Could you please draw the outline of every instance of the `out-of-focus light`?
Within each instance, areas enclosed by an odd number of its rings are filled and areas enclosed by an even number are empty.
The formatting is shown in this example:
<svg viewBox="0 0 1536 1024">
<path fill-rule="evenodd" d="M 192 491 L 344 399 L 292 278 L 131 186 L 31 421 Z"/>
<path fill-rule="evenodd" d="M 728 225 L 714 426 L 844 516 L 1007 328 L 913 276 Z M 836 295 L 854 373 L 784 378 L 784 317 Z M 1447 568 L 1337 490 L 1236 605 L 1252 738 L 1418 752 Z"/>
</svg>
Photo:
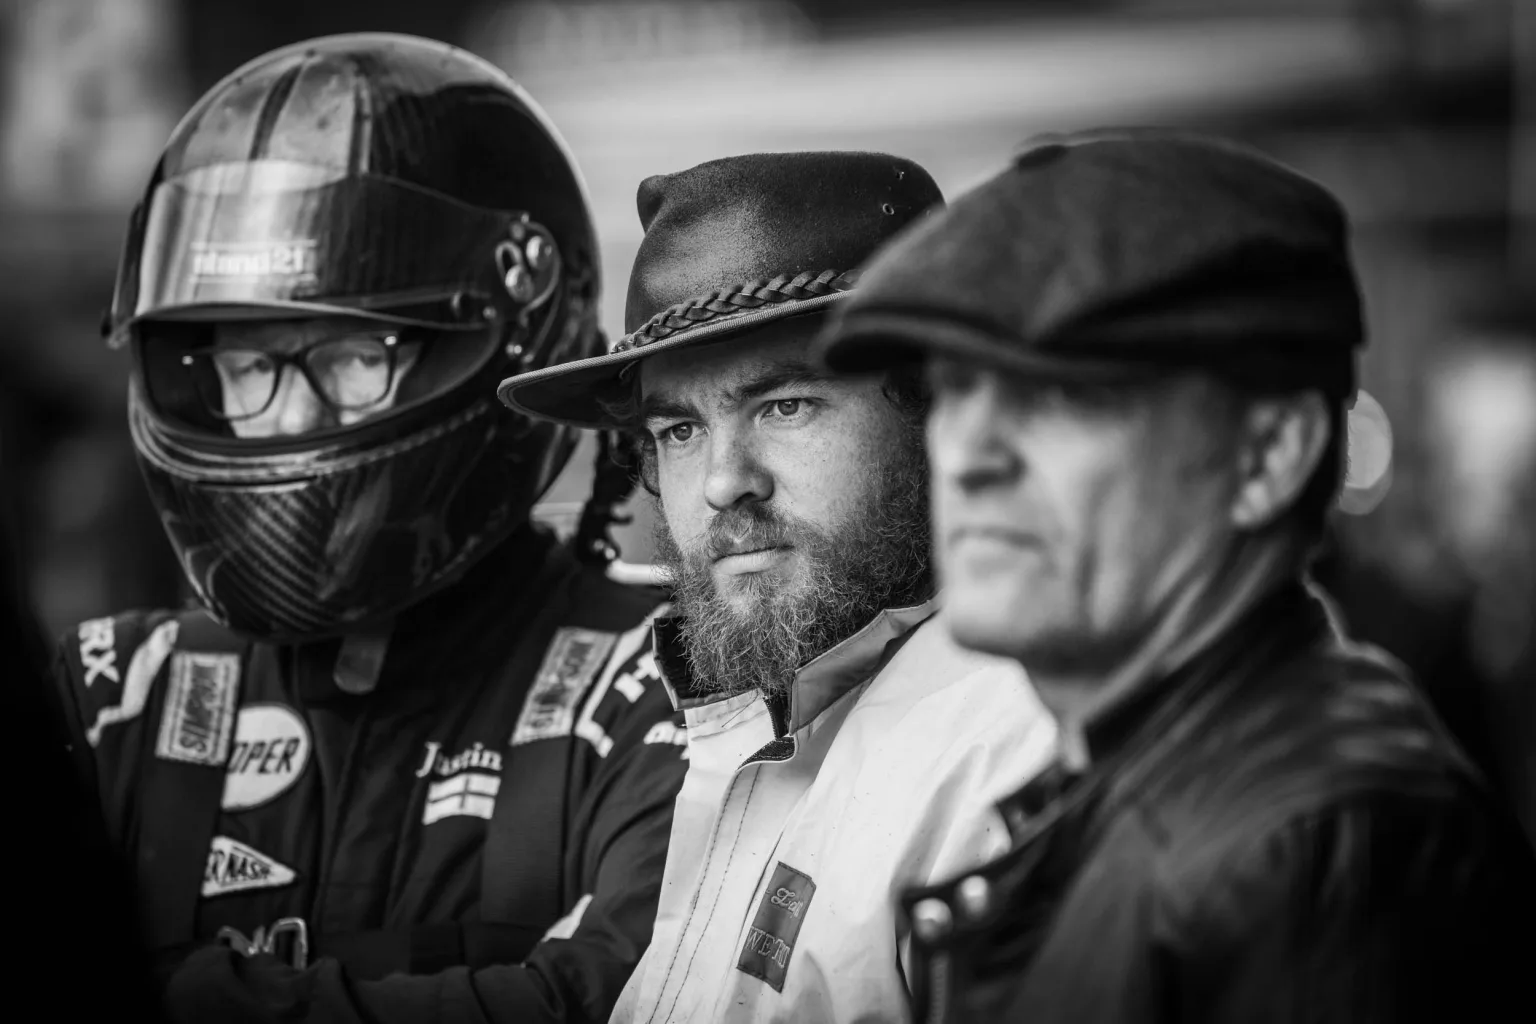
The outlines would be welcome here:
<svg viewBox="0 0 1536 1024">
<path fill-rule="evenodd" d="M 1388 417 L 1378 400 L 1362 389 L 1348 415 L 1347 430 L 1347 471 L 1338 507 L 1348 515 L 1364 515 L 1370 513 L 1379 505 L 1391 486 L 1393 434 Z"/>
</svg>

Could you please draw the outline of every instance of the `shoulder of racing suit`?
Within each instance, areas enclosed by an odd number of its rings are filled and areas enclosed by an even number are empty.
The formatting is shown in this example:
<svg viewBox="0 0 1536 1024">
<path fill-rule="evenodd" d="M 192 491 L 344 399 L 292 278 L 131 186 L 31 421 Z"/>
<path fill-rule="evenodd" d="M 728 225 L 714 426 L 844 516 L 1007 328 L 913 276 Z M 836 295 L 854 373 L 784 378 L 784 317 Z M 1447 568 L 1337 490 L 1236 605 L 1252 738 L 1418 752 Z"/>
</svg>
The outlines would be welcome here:
<svg viewBox="0 0 1536 1024">
<path fill-rule="evenodd" d="M 203 610 L 137 610 L 81 622 L 60 638 L 54 661 L 54 685 L 59 688 L 75 770 L 98 795 L 114 843 L 128 843 L 141 802 L 142 764 L 150 750 L 164 760 L 216 768 L 227 758 L 237 716 L 245 641 L 220 626 Z"/>
<path fill-rule="evenodd" d="M 513 746 L 566 731 L 591 745 L 601 757 L 634 744 L 663 742 L 683 744 L 680 715 L 674 727 L 672 709 L 655 662 L 651 623 L 668 611 L 663 590 L 613 579 L 596 567 L 585 567 L 574 584 L 567 612 L 545 651 L 514 734 Z M 548 715 L 548 725 L 541 724 L 541 715 Z M 554 714 L 564 704 L 564 714 Z"/>
<path fill-rule="evenodd" d="M 144 728 L 165 732 L 166 679 L 173 688 L 182 674 L 194 677 L 220 717 L 230 717 L 238 706 L 239 657 L 230 653 L 246 644 L 201 609 L 140 609 L 82 621 L 59 639 L 55 660 L 55 684 L 61 688 L 76 761 L 89 776 L 101 761 L 132 757 L 148 743 L 173 742 L 174 738 L 143 735 Z M 570 592 L 524 708 L 523 736 L 534 739 L 553 735 L 540 724 L 540 707 L 605 757 L 628 723 L 657 719 L 656 697 L 639 699 L 659 678 L 652 650 L 650 622 L 665 610 L 665 594 L 658 589 L 615 580 L 598 567 L 571 567 Z M 227 673 L 206 673 L 209 658 L 232 662 Z M 682 742 L 681 735 L 665 729 L 668 742 Z"/>
<path fill-rule="evenodd" d="M 82 739 L 90 749 L 98 748 L 108 731 L 143 717 L 158 679 L 176 647 L 184 622 L 192 616 L 208 617 L 202 611 L 132 610 L 113 616 L 85 620 L 59 638 L 55 661 L 56 684 L 66 690 L 66 706 L 74 719 L 76 741 Z"/>
</svg>

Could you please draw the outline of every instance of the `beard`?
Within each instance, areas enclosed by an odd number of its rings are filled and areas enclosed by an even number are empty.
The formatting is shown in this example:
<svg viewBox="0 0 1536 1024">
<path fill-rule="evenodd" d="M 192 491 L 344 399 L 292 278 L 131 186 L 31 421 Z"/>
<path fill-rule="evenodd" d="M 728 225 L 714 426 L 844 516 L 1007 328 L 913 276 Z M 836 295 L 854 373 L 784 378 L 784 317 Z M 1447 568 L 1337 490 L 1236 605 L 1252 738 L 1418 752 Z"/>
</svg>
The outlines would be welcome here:
<svg viewBox="0 0 1536 1024">
<path fill-rule="evenodd" d="M 883 609 L 918 604 L 932 595 L 926 454 L 918 441 L 908 436 L 888 462 L 871 474 L 863 493 L 849 503 L 847 513 L 825 530 L 776 506 L 771 499 L 716 513 L 700 543 L 683 552 L 670 533 L 659 499 L 656 520 L 656 560 L 671 573 L 675 604 L 683 617 L 682 636 L 697 691 L 733 694 L 756 688 L 766 695 L 787 692 L 799 668 L 863 628 Z M 714 558 L 734 544 L 752 548 L 792 546 L 796 559 L 791 577 L 771 570 L 733 577 L 733 594 L 721 594 L 712 569 Z"/>
</svg>

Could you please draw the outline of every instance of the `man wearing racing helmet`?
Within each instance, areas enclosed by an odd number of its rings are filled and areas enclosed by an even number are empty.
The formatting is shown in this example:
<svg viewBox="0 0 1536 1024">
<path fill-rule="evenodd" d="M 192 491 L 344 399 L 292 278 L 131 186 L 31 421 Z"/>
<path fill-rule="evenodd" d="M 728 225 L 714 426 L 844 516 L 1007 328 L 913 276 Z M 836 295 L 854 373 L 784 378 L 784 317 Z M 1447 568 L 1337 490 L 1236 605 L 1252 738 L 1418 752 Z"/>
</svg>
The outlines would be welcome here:
<svg viewBox="0 0 1536 1024">
<path fill-rule="evenodd" d="M 682 735 L 650 656 L 649 624 L 661 596 L 607 578 L 606 508 L 624 497 L 628 468 L 606 458 L 574 552 L 529 519 L 529 510 L 571 455 L 575 432 L 501 410 L 493 384 L 507 375 L 597 353 L 598 258 L 584 192 L 563 144 L 533 102 L 496 68 L 444 44 L 404 36 L 349 35 L 297 44 L 257 59 L 212 88 L 175 131 L 131 223 L 108 329 L 113 343 L 131 345 L 130 425 L 148 487 L 201 608 L 133 612 L 83 623 L 62 644 L 57 668 L 80 768 L 94 781 L 114 839 L 133 864 L 173 1015 L 185 1019 L 283 1019 L 603 1020 L 650 937 L 675 796 L 684 773 Z"/>
</svg>

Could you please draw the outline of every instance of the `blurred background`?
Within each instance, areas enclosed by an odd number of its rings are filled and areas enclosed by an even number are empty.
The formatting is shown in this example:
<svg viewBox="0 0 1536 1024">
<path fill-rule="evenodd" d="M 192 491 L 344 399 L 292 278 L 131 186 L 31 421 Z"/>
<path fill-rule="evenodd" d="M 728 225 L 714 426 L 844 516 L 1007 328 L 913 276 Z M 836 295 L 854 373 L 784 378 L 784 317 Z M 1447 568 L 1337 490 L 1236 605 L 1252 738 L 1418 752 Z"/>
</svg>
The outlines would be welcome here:
<svg viewBox="0 0 1536 1024">
<path fill-rule="evenodd" d="M 1387 647 L 1417 671 L 1464 742 L 1533 813 L 1536 796 L 1536 539 L 1536 326 L 1529 317 L 1536 280 L 1536 0 L 944 0 L 260 0 L 5 0 L 0 18 L 0 477 L 38 615 L 51 634 L 82 618 L 181 598 L 178 573 L 138 478 L 125 426 L 126 355 L 107 352 L 97 335 L 126 219 L 174 122 L 199 94 L 240 63 L 281 44 L 332 31 L 406 31 L 453 41 L 501 65 L 526 86 L 564 133 L 586 176 L 604 245 L 607 331 L 621 334 L 624 281 L 641 236 L 633 199 L 640 179 L 740 151 L 830 148 L 889 150 L 924 163 L 951 197 L 991 175 L 1035 132 L 1120 124 L 1183 124 L 1243 137 L 1322 180 L 1350 207 L 1372 334 L 1352 434 L 1351 477 L 1337 536 L 1318 570 L 1358 632 Z M 590 447 L 549 493 L 541 514 L 568 527 L 588 484 Z M 643 499 L 619 537 L 628 563 L 649 559 L 650 515 Z"/>
</svg>

